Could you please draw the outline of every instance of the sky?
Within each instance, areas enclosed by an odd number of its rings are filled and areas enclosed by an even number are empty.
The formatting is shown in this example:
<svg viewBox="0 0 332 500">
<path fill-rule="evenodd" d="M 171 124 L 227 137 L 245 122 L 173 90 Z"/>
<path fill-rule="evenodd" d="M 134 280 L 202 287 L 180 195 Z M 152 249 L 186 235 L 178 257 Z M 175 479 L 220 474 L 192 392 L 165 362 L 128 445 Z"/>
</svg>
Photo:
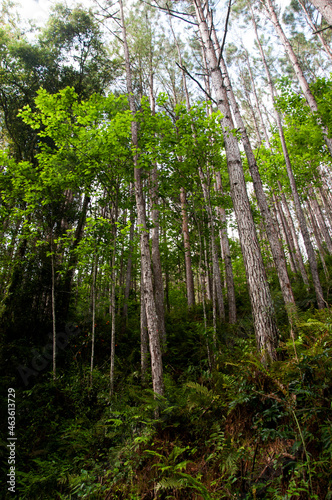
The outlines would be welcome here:
<svg viewBox="0 0 332 500">
<path fill-rule="evenodd" d="M 47 18 L 50 6 L 53 3 L 52 0 L 22 0 L 17 3 L 21 3 L 21 7 L 20 11 L 21 15 L 25 20 L 32 19 L 39 25 L 43 24 Z"/>
<path fill-rule="evenodd" d="M 56 0 L 17 0 L 21 5 L 21 14 L 24 19 L 32 19 L 39 25 L 43 25 L 48 15 L 49 10 L 52 5 L 58 1 Z M 80 2 L 72 2 L 73 4 L 77 3 L 81 3 L 85 5 L 91 5 L 92 1 L 90 0 L 80 0 Z M 291 2 L 289 0 L 279 0 L 279 4 L 283 7 Z"/>
</svg>

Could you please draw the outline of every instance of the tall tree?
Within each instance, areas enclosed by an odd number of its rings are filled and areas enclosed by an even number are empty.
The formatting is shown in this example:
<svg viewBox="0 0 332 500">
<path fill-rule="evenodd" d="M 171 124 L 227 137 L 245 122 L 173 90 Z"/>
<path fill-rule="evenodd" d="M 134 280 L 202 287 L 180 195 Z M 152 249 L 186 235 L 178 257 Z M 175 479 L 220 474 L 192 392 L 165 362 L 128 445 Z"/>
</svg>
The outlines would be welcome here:
<svg viewBox="0 0 332 500">
<path fill-rule="evenodd" d="M 239 231 L 239 236 L 244 259 L 254 320 L 257 345 L 259 350 L 265 352 L 266 358 L 275 359 L 278 334 L 275 317 L 274 309 L 256 233 L 247 192 L 239 146 L 236 138 L 233 134 L 234 126 L 228 101 L 227 93 L 220 68 L 218 62 L 218 58 L 210 36 L 211 29 L 208 25 L 202 4 L 197 0 L 193 0 L 199 30 L 204 46 L 212 82 L 217 100 L 218 107 L 222 114 L 222 127 L 226 153 L 231 193 Z"/>
<path fill-rule="evenodd" d="M 122 30 L 122 39 L 125 56 L 127 89 L 129 105 L 133 118 L 131 129 L 134 160 L 135 195 L 138 220 L 138 226 L 140 230 L 141 263 L 144 300 L 149 337 L 149 344 L 151 359 L 152 379 L 153 389 L 156 395 L 162 395 L 164 391 L 163 372 L 163 368 L 157 315 L 154 297 L 151 264 L 151 258 L 149 246 L 149 239 L 147 231 L 146 217 L 141 172 L 137 150 L 138 146 L 138 125 L 135 118 L 136 110 L 132 84 L 130 58 L 127 41 L 125 21 L 122 0 L 119 1 Z"/>
</svg>

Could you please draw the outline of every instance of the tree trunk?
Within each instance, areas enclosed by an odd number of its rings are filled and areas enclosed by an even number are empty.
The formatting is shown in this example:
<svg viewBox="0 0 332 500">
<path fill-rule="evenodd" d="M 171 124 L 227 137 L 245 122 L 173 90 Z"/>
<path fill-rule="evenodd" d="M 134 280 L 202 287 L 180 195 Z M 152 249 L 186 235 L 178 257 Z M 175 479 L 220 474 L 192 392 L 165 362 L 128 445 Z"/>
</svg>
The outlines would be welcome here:
<svg viewBox="0 0 332 500">
<path fill-rule="evenodd" d="M 208 226 L 210 234 L 211 242 L 211 253 L 212 265 L 213 277 L 212 279 L 215 284 L 215 294 L 217 299 L 219 315 L 220 318 L 223 322 L 225 319 L 225 314 L 223 297 L 221 279 L 220 271 L 216 247 L 215 241 L 214 224 L 212 211 L 208 189 L 202 168 L 199 165 L 198 169 L 202 187 L 204 200 L 208 218 Z M 213 283 L 212 286 L 213 289 Z"/>
<path fill-rule="evenodd" d="M 154 164 L 150 179 L 151 185 L 150 189 L 151 205 L 151 214 L 153 224 L 151 230 L 151 253 L 153 269 L 155 301 L 158 323 L 158 329 L 163 351 L 166 347 L 165 309 L 164 311 L 164 287 L 162 275 L 159 240 L 160 229 L 159 220 L 158 184 L 158 174 L 157 165 Z M 153 115 L 155 114 L 155 103 L 153 91 L 153 78 L 152 67 L 150 67 L 150 108 Z"/>
<path fill-rule="evenodd" d="M 153 290 L 152 274 L 151 267 L 151 261 L 145 211 L 145 203 L 143 193 L 141 174 L 141 170 L 138 166 L 138 156 L 136 153 L 134 161 L 135 195 L 136 201 L 138 225 L 140 229 L 141 262 L 143 279 L 143 291 L 149 338 L 149 345 L 151 357 L 152 381 L 154 391 L 156 395 L 162 395 L 164 391 L 163 375 L 162 356 L 158 328 L 158 322 Z M 133 92 L 129 54 L 124 17 L 122 0 L 119 0 L 120 12 L 122 27 L 122 37 L 125 56 L 127 88 L 130 111 L 135 115 L 135 104 Z M 133 120 L 131 129 L 132 137 L 132 143 L 135 150 L 138 146 L 138 124 Z"/>
<path fill-rule="evenodd" d="M 292 273 L 300 272 L 300 270 L 296 268 L 295 255 L 295 249 L 293 240 L 289 229 L 285 220 L 284 213 L 283 215 L 282 210 L 276 196 L 273 193 L 273 206 L 275 210 L 275 217 L 279 225 L 280 231 L 282 233 L 281 237 L 284 241 L 287 246 L 288 250 L 289 260 Z"/>
<path fill-rule="evenodd" d="M 158 186 L 157 188 L 158 178 L 157 167 L 156 164 L 153 168 L 151 179 L 151 213 L 153 225 L 151 229 L 151 248 L 154 282 L 155 301 L 158 321 L 158 329 L 161 343 L 164 349 L 166 345 L 165 315 L 164 306 L 164 286 L 163 282 L 159 243 L 159 234 L 160 230 L 159 221 L 158 196 Z"/>
<path fill-rule="evenodd" d="M 326 244 L 328 252 L 331 256 L 332 252 L 332 241 L 327 227 L 322 214 L 320 206 L 317 200 L 316 195 L 312 187 L 313 186 L 309 186 L 308 190 L 310 197 L 308 201 L 311 206 L 321 232 Z"/>
<path fill-rule="evenodd" d="M 330 230 L 331 232 L 332 228 L 332 218 L 331 205 L 330 205 L 326 195 L 325 190 L 323 186 L 319 186 L 319 191 L 324 208 L 326 216 L 329 222 Z"/>
<path fill-rule="evenodd" d="M 185 191 L 183 187 L 181 187 L 180 192 L 181 211 L 182 217 L 182 228 L 184 243 L 185 259 L 186 281 L 187 296 L 188 306 L 189 309 L 193 307 L 195 303 L 194 289 L 194 285 L 192 269 L 190 247 L 190 240 L 189 235 L 188 220 L 186 208 L 186 195 Z"/>
<path fill-rule="evenodd" d="M 311 18 L 308 10 L 304 1 L 303 0 L 299 0 L 299 3 L 301 6 L 308 24 L 311 28 L 314 33 L 315 31 L 317 35 L 320 40 L 323 47 L 330 60 L 332 61 L 332 52 L 329 46 L 324 38 L 323 33 L 319 31 L 317 27 L 314 23 Z M 326 6 L 326 1 L 323 2 Z M 331 3 L 331 8 L 332 6 L 332 1 Z"/>
<path fill-rule="evenodd" d="M 123 318 L 126 318 L 128 313 L 128 303 L 130 291 L 132 272 L 132 264 L 133 244 L 135 224 L 135 216 L 133 207 L 130 207 L 130 223 L 131 223 L 129 235 L 129 253 L 127 262 L 126 279 L 125 290 L 124 295 L 123 314 Z M 130 185 L 130 190 L 129 195 L 132 199 L 133 189 L 133 184 Z"/>
<path fill-rule="evenodd" d="M 319 234 L 318 233 L 318 229 L 316 221 L 309 201 L 307 201 L 307 211 L 308 217 L 311 222 L 312 229 L 319 253 L 322 264 L 326 278 L 329 279 L 329 275 L 325 261 L 325 256 L 326 254 L 323 247 L 322 246 Z"/>
<path fill-rule="evenodd" d="M 296 258 L 297 266 L 301 274 L 303 280 L 307 288 L 309 289 L 309 281 L 307 273 L 304 264 L 302 254 L 300 248 L 296 231 L 294 224 L 285 195 L 282 190 L 282 187 L 280 181 L 278 181 L 278 185 L 280 192 L 282 200 L 282 205 L 280 202 L 280 206 L 283 214 L 285 212 L 287 226 L 289 229 L 294 246 L 294 251 L 295 249 L 294 255 Z"/>
<path fill-rule="evenodd" d="M 52 227 L 51 242 L 51 260 L 52 282 L 52 310 L 53 334 L 52 338 L 53 350 L 52 358 L 53 366 L 53 381 L 57 380 L 56 379 L 56 339 L 57 341 L 56 334 L 56 322 L 55 299 L 55 258 L 54 254 L 53 235 L 53 229 Z"/>
<path fill-rule="evenodd" d="M 281 41 L 290 60 L 303 92 L 312 113 L 316 115 L 318 112 L 318 106 L 302 70 L 297 57 L 280 24 L 273 5 L 272 0 L 265 0 L 264 4 L 266 8 L 269 17 L 274 26 L 277 33 Z M 332 139 L 328 137 L 328 129 L 322 122 L 321 118 L 317 117 L 317 122 L 322 130 L 325 142 L 331 155 L 332 155 Z M 321 5 L 327 3 L 327 1 L 315 0 L 312 3 L 316 2 Z M 324 10 L 324 12 L 330 12 L 330 8 Z"/>
<path fill-rule="evenodd" d="M 269 144 L 269 139 L 265 125 L 262 115 L 261 111 L 261 107 L 258 98 L 255 82 L 253 77 L 252 70 L 250 64 L 249 56 L 247 50 L 245 50 L 247 65 L 249 73 L 252 88 L 255 99 L 255 101 L 260 120 L 264 135 L 267 145 Z"/>
<path fill-rule="evenodd" d="M 286 162 L 286 168 L 290 183 L 297 217 L 299 222 L 300 228 L 307 254 L 315 290 L 318 307 L 320 309 L 325 308 L 325 303 L 323 295 L 323 292 L 319 278 L 316 258 L 308 230 L 296 185 L 295 178 L 291 167 L 287 149 L 283 134 L 282 135 L 282 146 Z"/>
<path fill-rule="evenodd" d="M 256 338 L 258 350 L 262 352 L 265 359 L 276 359 L 276 349 L 278 338 L 278 332 L 276 324 L 274 309 L 256 233 L 247 192 L 240 152 L 237 140 L 233 134 L 234 126 L 223 80 L 216 53 L 211 42 L 210 32 L 199 0 L 193 0 L 197 19 L 206 54 L 208 67 L 211 73 L 212 82 L 218 102 L 218 107 L 222 114 L 222 126 L 225 145 L 231 193 L 239 231 L 239 235 L 245 266 L 253 314 Z"/>
<path fill-rule="evenodd" d="M 237 320 L 236 305 L 235 290 L 231 256 L 229 242 L 227 232 L 227 225 L 226 212 L 223 207 L 218 207 L 218 211 L 221 225 L 220 236 L 222 255 L 225 267 L 225 273 L 227 293 L 228 304 L 229 312 L 229 324 L 235 324 Z M 216 173 L 216 182 L 217 190 L 221 193 L 223 193 L 223 190 L 221 182 L 221 176 L 219 170 Z"/>
<path fill-rule="evenodd" d="M 117 226 L 114 222 L 113 227 L 113 246 L 111 264 L 111 276 L 110 297 L 110 301 L 109 312 L 111 319 L 111 345 L 110 368 L 110 396 L 113 396 L 114 392 L 114 380 L 115 358 L 115 339 L 116 331 L 115 310 L 116 312 L 115 303 L 115 286 L 116 282 L 115 269 L 116 245 L 117 241 Z M 116 221 L 117 219 L 117 211 L 116 213 Z"/>
<path fill-rule="evenodd" d="M 306 224 L 297 189 L 295 179 L 291 165 L 282 126 L 280 116 L 275 107 L 275 115 L 277 122 L 278 130 L 281 143 L 286 166 L 287 174 L 289 179 L 296 212 L 308 257 L 310 267 L 316 295 L 318 307 L 325 308 L 322 288 L 319 278 L 316 259 Z M 271 0 L 266 0 L 266 4 L 272 20 L 280 37 L 283 36 L 283 40 L 286 50 L 289 50 L 289 57 L 292 52 L 294 56 L 291 60 L 298 70 L 298 75 L 301 85 L 307 84 L 306 94 L 304 86 L 302 87 L 307 99 L 313 98 L 308 85 L 303 75 L 303 79 L 300 79 L 300 73 L 301 69 L 297 61 L 295 54 L 292 49 L 290 44 L 284 34 L 276 16 Z M 274 96 L 274 92 L 272 80 L 263 49 L 258 36 L 256 21 L 251 7 L 252 20 L 255 31 L 257 41 L 265 69 L 272 100 L 275 106 Z M 331 153 L 332 151 L 332 143 L 329 139 L 331 143 Z"/>
<path fill-rule="evenodd" d="M 97 264 L 97 253 L 95 253 L 93 265 L 92 280 L 91 290 L 92 298 L 92 324 L 91 347 L 91 351 L 90 374 L 90 384 L 92 388 L 93 378 L 94 359 L 95 349 L 95 323 L 96 301 L 96 286 Z"/>
<path fill-rule="evenodd" d="M 141 378 L 143 385 L 146 381 L 146 377 L 148 365 L 148 333 L 147 320 L 145 308 L 144 294 L 143 291 L 144 287 L 143 280 L 143 273 L 141 273 L 141 284 L 140 291 L 141 289 L 140 312 L 140 328 L 141 350 Z"/>
<path fill-rule="evenodd" d="M 241 131 L 241 138 L 248 162 L 250 172 L 253 182 L 258 205 L 263 218 L 274 262 L 277 272 L 283 297 L 289 317 L 290 322 L 296 313 L 295 302 L 288 274 L 285 256 L 272 219 L 255 157 L 253 153 L 249 139 L 232 88 L 226 65 L 223 58 L 219 54 L 220 66 L 222 70 L 228 92 L 228 96 L 231 104 L 238 129 Z M 212 27 L 212 36 L 216 47 L 218 48 L 217 53 L 221 54 L 215 30 Z M 269 145 L 269 140 L 266 133 L 267 144 Z"/>
<path fill-rule="evenodd" d="M 310 0 L 310 1 L 316 8 L 321 14 L 322 16 L 331 27 L 332 25 L 332 1 L 330 0 Z"/>
</svg>

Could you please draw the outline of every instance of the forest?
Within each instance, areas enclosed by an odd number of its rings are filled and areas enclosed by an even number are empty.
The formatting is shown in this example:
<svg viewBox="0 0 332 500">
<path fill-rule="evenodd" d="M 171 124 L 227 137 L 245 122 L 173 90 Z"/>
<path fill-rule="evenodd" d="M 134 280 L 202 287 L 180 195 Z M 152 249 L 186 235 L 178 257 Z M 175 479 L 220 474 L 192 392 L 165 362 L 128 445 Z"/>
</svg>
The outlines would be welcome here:
<svg viewBox="0 0 332 500">
<path fill-rule="evenodd" d="M 280 4 L 275 0 L 155 0 L 54 3 L 43 26 L 22 18 L 14 1 L 2 0 L 0 14 L 0 315 L 1 499 L 38 500 L 107 500 L 332 499 L 332 313 L 331 309 L 332 261 L 332 8 L 330 0 L 293 0 Z"/>
</svg>

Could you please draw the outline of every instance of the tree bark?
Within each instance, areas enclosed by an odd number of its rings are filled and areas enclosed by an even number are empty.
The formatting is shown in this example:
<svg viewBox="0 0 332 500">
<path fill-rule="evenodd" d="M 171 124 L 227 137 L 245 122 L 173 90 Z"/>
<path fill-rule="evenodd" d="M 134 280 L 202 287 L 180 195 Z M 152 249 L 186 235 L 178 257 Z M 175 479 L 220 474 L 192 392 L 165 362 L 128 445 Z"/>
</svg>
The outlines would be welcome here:
<svg viewBox="0 0 332 500">
<path fill-rule="evenodd" d="M 313 212 L 314 214 L 323 237 L 325 241 L 328 252 L 331 256 L 332 252 L 332 241 L 327 227 L 325 223 L 324 218 L 322 214 L 320 206 L 317 200 L 316 195 L 312 187 L 313 186 L 309 186 L 308 191 L 310 197 L 308 201 L 310 205 L 312 205 Z"/>
<path fill-rule="evenodd" d="M 194 287 L 191 259 L 190 246 L 189 230 L 188 225 L 188 220 L 186 208 L 186 195 L 185 191 L 183 187 L 181 187 L 180 192 L 181 211 L 182 217 L 182 229 L 183 235 L 185 256 L 186 284 L 187 293 L 188 309 L 192 308 L 195 304 Z"/>
<path fill-rule="evenodd" d="M 115 337 L 116 333 L 115 310 L 115 284 L 116 280 L 115 271 L 116 244 L 116 229 L 117 227 L 114 223 L 113 236 L 113 249 L 111 263 L 111 277 L 110 296 L 110 300 L 109 313 L 111 317 L 111 345 L 110 368 L 110 396 L 113 396 L 114 392 L 114 380 L 115 358 Z"/>
<path fill-rule="evenodd" d="M 225 272 L 227 295 L 228 304 L 229 320 L 229 324 L 235 324 L 237 320 L 236 305 L 235 290 L 231 256 L 229 242 L 227 232 L 227 225 L 226 212 L 223 207 L 217 207 L 218 212 L 221 225 L 220 236 L 222 255 L 225 267 Z M 219 193 L 223 194 L 222 184 L 220 171 L 216 171 L 216 188 Z"/>
<path fill-rule="evenodd" d="M 316 117 L 318 123 L 322 130 L 325 142 L 330 153 L 332 156 L 332 139 L 328 137 L 328 129 L 322 122 L 321 118 L 317 116 L 318 112 L 318 106 L 302 70 L 297 57 L 280 24 L 273 5 L 272 0 L 265 0 L 264 4 L 269 17 L 279 37 L 292 64 L 295 73 L 297 77 L 303 93 L 312 112 Z M 315 0 L 311 3 L 317 2 L 319 4 L 327 3 L 327 0 Z M 324 12 L 330 12 L 329 6 Z"/>
<path fill-rule="evenodd" d="M 141 284 L 140 291 L 141 289 L 140 312 L 140 328 L 141 350 L 141 379 L 143 384 L 145 384 L 148 365 L 148 332 L 146 312 L 145 307 L 144 295 L 143 288 L 144 290 L 143 277 L 143 273 L 141 273 Z"/>
<path fill-rule="evenodd" d="M 278 186 L 280 191 L 282 202 L 280 205 L 282 212 L 285 213 L 286 218 L 286 222 L 289 229 L 294 246 L 294 251 L 295 249 L 294 255 L 296 259 L 297 264 L 297 268 L 298 268 L 301 274 L 303 281 L 309 290 L 309 281 L 307 273 L 304 264 L 302 254 L 300 248 L 296 231 L 294 224 L 285 195 L 282 190 L 282 187 L 280 181 L 278 181 Z"/>
<path fill-rule="evenodd" d="M 300 4 L 305 15 L 306 20 L 308 24 L 311 28 L 314 33 L 315 31 L 317 35 L 320 40 L 323 47 L 330 60 L 332 61 L 332 52 L 329 46 L 324 38 L 323 33 L 319 31 L 317 27 L 314 23 L 311 18 L 308 10 L 303 0 L 299 0 L 299 4 Z M 322 3 L 326 4 L 326 0 Z M 332 1 L 331 3 L 331 9 L 332 7 Z"/>
<path fill-rule="evenodd" d="M 327 279 L 329 279 L 329 275 L 325 261 L 325 257 L 326 253 L 323 248 L 321 242 L 320 237 L 318 233 L 318 229 L 316 221 L 309 201 L 308 200 L 306 204 L 307 206 L 307 211 L 308 217 L 311 222 L 312 229 L 320 257 L 325 275 Z"/>
<path fill-rule="evenodd" d="M 288 250 L 289 259 L 291 270 L 294 273 L 300 272 L 300 270 L 297 266 L 297 262 L 295 258 L 295 248 L 292 236 L 286 220 L 279 202 L 274 193 L 273 197 L 274 201 L 274 205 L 276 213 L 276 218 L 279 224 L 280 230 L 282 234 L 282 238 L 287 246 Z"/>
<path fill-rule="evenodd" d="M 253 182 L 255 192 L 259 208 L 263 218 L 274 262 L 277 272 L 284 301 L 291 322 L 295 314 L 296 316 L 295 302 L 288 274 L 285 256 L 272 219 L 257 164 L 240 112 L 232 87 L 228 73 L 227 67 L 224 60 L 220 55 L 220 50 L 218 40 L 214 29 L 212 26 L 212 37 L 217 48 L 217 54 L 219 53 L 220 66 L 222 70 L 226 87 L 227 88 L 229 100 L 232 107 L 237 126 L 241 133 L 242 142 L 248 162 L 250 172 Z M 266 141 L 269 146 L 269 140 L 266 133 Z M 259 104 L 257 99 L 257 105 Z"/>
<path fill-rule="evenodd" d="M 316 8 L 321 14 L 322 16 L 331 27 L 332 25 L 332 1 L 330 0 L 310 0 L 310 1 Z"/>
<path fill-rule="evenodd" d="M 126 279 L 125 290 L 124 295 L 123 314 L 123 318 L 126 318 L 128 313 L 128 303 L 130 291 L 132 272 L 132 264 L 133 244 L 135 225 L 135 218 L 134 209 L 132 206 L 130 209 L 130 223 L 131 223 L 129 235 L 129 253 L 127 262 Z M 129 193 L 130 198 L 132 198 L 133 190 L 133 186 L 131 183 Z"/>
<path fill-rule="evenodd" d="M 276 349 L 278 338 L 278 332 L 276 324 L 274 309 L 256 233 L 247 192 L 240 152 L 237 140 L 233 134 L 234 126 L 223 80 L 216 53 L 210 38 L 210 31 L 199 0 L 193 0 L 199 29 L 203 42 L 206 54 L 208 67 L 211 73 L 211 77 L 219 108 L 223 116 L 222 125 L 230 183 L 231 194 L 239 230 L 239 235 L 245 266 L 253 314 L 256 338 L 258 350 L 262 352 L 264 358 L 276 359 Z"/>
<path fill-rule="evenodd" d="M 143 281 L 143 291 L 149 338 L 149 345 L 151 357 L 152 382 L 155 395 L 162 395 L 164 390 L 162 356 L 158 328 L 158 322 L 153 290 L 153 286 L 151 264 L 151 257 L 150 253 L 145 211 L 145 203 L 143 193 L 141 174 L 141 170 L 138 166 L 138 155 L 134 154 L 134 161 L 135 194 L 137 211 L 138 226 L 140 230 L 141 261 Z M 132 85 L 131 70 L 124 17 L 122 0 L 119 0 L 120 12 L 122 27 L 122 38 L 125 55 L 127 87 L 130 110 L 134 116 L 136 111 Z M 131 129 L 133 150 L 136 150 L 138 146 L 138 124 L 134 119 Z"/>
<path fill-rule="evenodd" d="M 93 378 L 94 359 L 95 349 L 95 324 L 96 302 L 96 286 L 97 264 L 97 252 L 95 253 L 93 265 L 92 280 L 91 290 L 92 298 L 92 323 L 91 346 L 91 351 L 90 374 L 90 384 L 92 388 Z M 95 251 L 96 252 L 96 248 Z"/>
<path fill-rule="evenodd" d="M 158 187 L 158 173 L 157 164 L 154 164 L 151 174 L 150 179 L 151 217 L 152 215 L 151 242 L 151 252 L 153 272 L 154 282 L 154 293 L 158 324 L 158 328 L 162 349 L 166 350 L 166 335 L 165 320 L 164 297 L 164 288 L 161 263 L 160 252 L 159 237 L 160 233 L 159 214 Z M 153 91 L 153 82 L 152 61 L 150 65 L 150 108 L 153 115 L 155 114 L 155 101 Z"/>
</svg>

